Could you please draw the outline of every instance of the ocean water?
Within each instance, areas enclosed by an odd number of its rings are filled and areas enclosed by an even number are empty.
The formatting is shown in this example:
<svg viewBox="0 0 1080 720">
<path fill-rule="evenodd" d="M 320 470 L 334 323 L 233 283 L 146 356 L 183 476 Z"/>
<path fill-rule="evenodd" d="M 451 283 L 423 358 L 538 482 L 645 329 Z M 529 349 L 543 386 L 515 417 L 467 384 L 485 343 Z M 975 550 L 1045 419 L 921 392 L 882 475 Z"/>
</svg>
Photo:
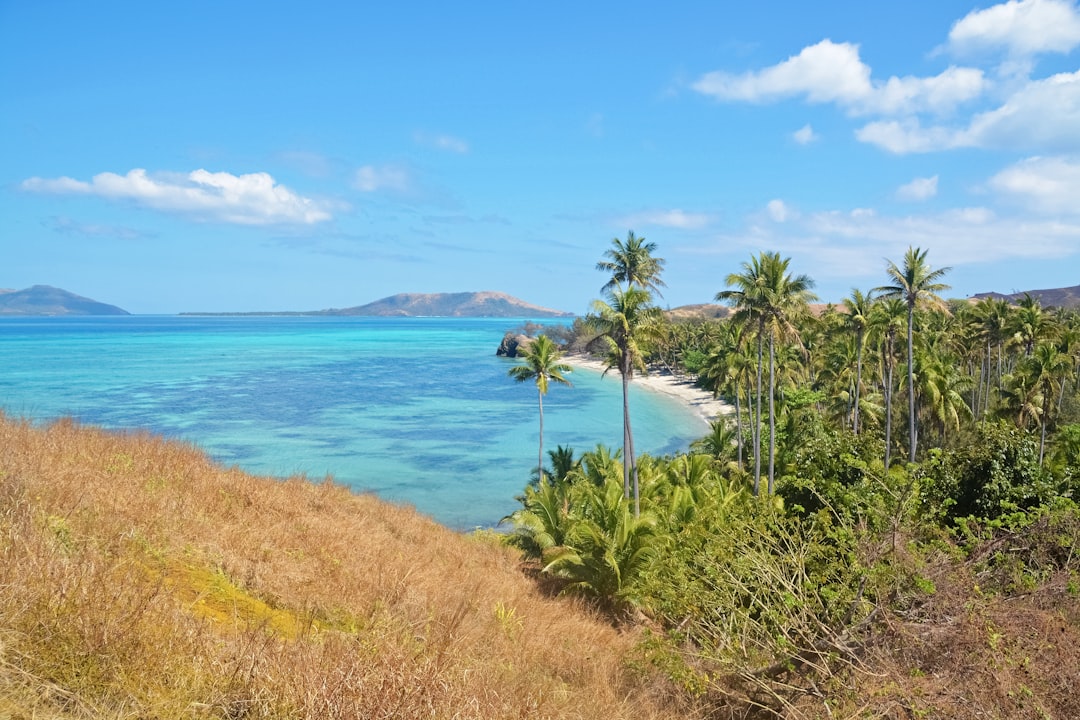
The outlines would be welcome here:
<svg viewBox="0 0 1080 720">
<path fill-rule="evenodd" d="M 220 462 L 260 474 L 283 477 L 301 473 L 316 481 L 330 475 L 337 482 L 415 508 L 456 529 L 492 526 L 518 506 L 515 501 L 536 462 L 538 425 L 536 385 L 514 382 L 506 372 L 516 361 L 494 356 L 503 334 L 523 321 L 506 319 L 126 316 L 85 318 L 0 318 L 0 406 L 8 415 L 46 421 L 65 416 L 113 429 L 141 429 L 194 443 Z M 621 387 L 618 375 L 579 370 L 570 375 L 574 387 L 553 386 L 545 397 L 545 451 L 563 443 L 580 453 L 599 444 L 621 447 Z M 655 454 L 681 451 L 708 430 L 703 421 L 675 399 L 631 386 L 631 411 L 638 450 Z"/>
</svg>

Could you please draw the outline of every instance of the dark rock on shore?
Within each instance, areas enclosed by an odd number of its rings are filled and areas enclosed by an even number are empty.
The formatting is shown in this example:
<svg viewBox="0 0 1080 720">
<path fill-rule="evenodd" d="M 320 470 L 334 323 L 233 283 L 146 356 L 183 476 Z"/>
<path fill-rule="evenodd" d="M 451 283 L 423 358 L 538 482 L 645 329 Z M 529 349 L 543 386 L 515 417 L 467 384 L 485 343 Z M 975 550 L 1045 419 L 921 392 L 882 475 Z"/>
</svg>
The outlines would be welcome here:
<svg viewBox="0 0 1080 720">
<path fill-rule="evenodd" d="M 518 350 L 525 348 L 532 342 L 533 339 L 523 334 L 516 334 L 511 331 L 505 334 L 495 354 L 501 357 L 516 358 L 518 355 Z"/>
</svg>

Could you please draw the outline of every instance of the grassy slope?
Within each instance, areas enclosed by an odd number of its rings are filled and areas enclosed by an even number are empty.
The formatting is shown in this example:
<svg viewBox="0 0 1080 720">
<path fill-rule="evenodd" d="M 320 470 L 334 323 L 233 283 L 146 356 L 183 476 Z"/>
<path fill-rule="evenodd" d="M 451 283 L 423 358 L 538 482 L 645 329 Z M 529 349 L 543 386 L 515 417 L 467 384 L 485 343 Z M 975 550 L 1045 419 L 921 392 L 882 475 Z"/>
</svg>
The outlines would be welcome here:
<svg viewBox="0 0 1080 720">
<path fill-rule="evenodd" d="M 618 632 L 574 602 L 541 596 L 511 555 L 491 540 L 454 534 L 407 509 L 396 508 L 329 483 L 271 480 L 216 466 L 194 448 L 148 436 L 112 434 L 63 422 L 39 430 L 0 416 L 0 717 L 49 719 L 158 717 L 421 718 L 658 718 L 691 716 L 659 679 L 631 669 L 637 636 Z M 922 601 L 883 615 L 862 655 L 862 669 L 824 691 L 833 696 L 830 709 L 816 692 L 802 695 L 787 717 L 1006 718 L 1080 718 L 1080 611 L 1075 574 L 1055 573 L 1042 584 L 1001 593 L 981 588 L 1008 585 L 969 562 L 944 560 L 924 569 L 937 588 Z M 1056 536 L 1018 538 L 1008 555 L 1041 547 L 1072 553 Z M 710 717 L 736 717 L 737 707 L 714 703 Z"/>
<path fill-rule="evenodd" d="M 542 597 L 521 571 L 513 556 L 493 542 L 457 535 L 410 511 L 324 483 L 271 480 L 216 466 L 194 448 L 148 436 L 111 434 L 63 422 L 41 429 L 0 417 L 0 717 L 344 717 L 676 717 L 649 693 L 657 685 L 625 668 L 636 638 L 616 631 L 570 601 Z"/>
</svg>

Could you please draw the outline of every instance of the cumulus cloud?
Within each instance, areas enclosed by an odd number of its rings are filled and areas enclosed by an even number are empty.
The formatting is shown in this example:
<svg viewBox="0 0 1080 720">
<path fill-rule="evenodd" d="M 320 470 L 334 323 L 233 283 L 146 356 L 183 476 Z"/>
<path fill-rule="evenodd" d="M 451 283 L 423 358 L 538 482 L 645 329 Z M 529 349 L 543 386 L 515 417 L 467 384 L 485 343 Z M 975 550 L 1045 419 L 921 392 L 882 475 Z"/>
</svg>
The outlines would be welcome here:
<svg viewBox="0 0 1080 720">
<path fill-rule="evenodd" d="M 819 281 L 840 280 L 847 284 L 879 284 L 887 258 L 899 260 L 909 246 L 931 249 L 933 266 L 966 266 L 1008 260 L 1047 260 L 1074 257 L 1080 244 L 1080 221 L 1070 222 L 1059 218 L 1001 217 L 986 207 L 970 207 L 923 215 L 885 215 L 863 209 L 809 213 L 784 223 L 751 223 L 743 233 L 723 237 L 699 251 L 703 253 L 727 252 L 733 247 L 767 248 L 798 258 L 801 266 L 814 268 L 812 275 Z"/>
<path fill-rule="evenodd" d="M 686 212 L 680 209 L 647 211 L 622 218 L 616 223 L 620 226 L 634 227 L 651 226 L 662 227 L 685 230 L 694 230 L 704 228 L 712 222 L 713 218 L 707 214 Z"/>
<path fill-rule="evenodd" d="M 1074 4 L 1066 0 L 1010 0 L 982 10 L 973 11 L 954 24 L 949 34 L 949 47 L 954 51 L 964 53 L 978 50 L 1003 49 L 1013 56 L 1026 56 L 1048 52 L 1067 53 L 1080 44 L 1080 14 Z"/>
<path fill-rule="evenodd" d="M 769 217 L 776 223 L 783 223 L 798 216 L 797 213 L 788 206 L 780 199 L 774 199 L 766 204 L 766 211 Z"/>
<path fill-rule="evenodd" d="M 810 124 L 807 124 L 792 134 L 793 139 L 800 145 L 806 145 L 819 139 L 819 136 L 815 133 Z"/>
<path fill-rule="evenodd" d="M 989 186 L 1003 196 L 1018 201 L 1037 211 L 1058 214 L 1080 214 L 1080 205 L 1076 202 L 1080 194 L 1080 163 L 1061 157 L 1032 157 L 1016 163 L 998 173 L 989 180 Z"/>
<path fill-rule="evenodd" d="M 355 174 L 353 184 L 355 188 L 363 192 L 373 192 L 385 190 L 397 192 L 407 192 L 411 186 L 410 174 L 406 168 L 393 165 L 376 166 L 372 165 L 365 165 L 357 170 Z"/>
<path fill-rule="evenodd" d="M 923 127 L 917 118 L 871 122 L 856 131 L 856 137 L 861 141 L 876 145 L 896 154 L 927 152 L 967 147 L 1021 150 L 1042 149 L 1057 151 L 1080 151 L 1080 71 L 1073 73 L 1063 73 L 1028 83 L 1008 98 L 1001 106 L 974 116 L 965 127 L 933 126 Z"/>
<path fill-rule="evenodd" d="M 858 45 L 823 40 L 778 64 L 759 71 L 738 74 L 716 71 L 705 74 L 691 86 L 698 92 L 724 101 L 769 102 L 803 95 L 810 103 L 835 103 L 854 115 L 871 114 L 900 114 L 920 112 L 948 113 L 957 106 L 982 94 L 988 85 L 983 73 L 980 69 L 951 67 L 934 77 L 891 77 L 884 82 L 872 82 L 871 68 L 860 60 Z"/>
<path fill-rule="evenodd" d="M 190 215 L 198 219 L 249 225 L 288 224 L 311 224 L 329 220 L 331 216 L 324 205 L 310 198 L 306 198 L 279 184 L 267 172 L 236 175 L 224 172 L 213 173 L 201 168 L 186 175 L 167 173 L 152 176 L 144 169 L 136 168 L 123 175 L 107 172 L 96 175 L 88 182 L 65 177 L 46 179 L 35 177 L 24 180 L 21 186 L 26 191 L 57 194 L 81 194 L 128 201 L 153 209 Z"/>
<path fill-rule="evenodd" d="M 918 201 L 928 199 L 936 195 L 938 187 L 938 176 L 936 175 L 926 178 L 916 178 L 897 189 L 897 197 L 903 200 L 907 200 Z"/>
</svg>

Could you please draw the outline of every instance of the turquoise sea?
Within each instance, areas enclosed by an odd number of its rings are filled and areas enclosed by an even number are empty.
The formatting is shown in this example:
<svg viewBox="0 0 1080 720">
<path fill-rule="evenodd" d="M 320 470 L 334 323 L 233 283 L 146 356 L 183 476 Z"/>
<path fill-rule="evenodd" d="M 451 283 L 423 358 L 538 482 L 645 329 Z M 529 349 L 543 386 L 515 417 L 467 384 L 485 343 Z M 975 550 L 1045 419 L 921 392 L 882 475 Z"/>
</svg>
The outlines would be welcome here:
<svg viewBox="0 0 1080 720">
<path fill-rule="evenodd" d="M 8 415 L 45 421 L 64 416 L 113 429 L 143 429 L 196 444 L 220 462 L 260 474 L 282 476 L 302 473 L 317 481 L 330 474 L 336 482 L 410 505 L 457 530 L 492 525 L 517 507 L 516 500 L 536 462 L 538 423 L 536 385 L 514 382 L 506 374 L 515 361 L 494 356 L 503 333 L 523 323 L 522 319 L 125 316 L 84 318 L 0 318 L 0 406 Z M 568 444 L 579 453 L 600 444 L 621 446 L 621 388 L 618 375 L 581 370 L 572 374 L 573 388 L 554 386 L 545 397 L 545 449 Z M 631 410 L 638 450 L 656 454 L 680 451 L 708 430 L 702 420 L 673 398 L 632 387 Z"/>
</svg>

